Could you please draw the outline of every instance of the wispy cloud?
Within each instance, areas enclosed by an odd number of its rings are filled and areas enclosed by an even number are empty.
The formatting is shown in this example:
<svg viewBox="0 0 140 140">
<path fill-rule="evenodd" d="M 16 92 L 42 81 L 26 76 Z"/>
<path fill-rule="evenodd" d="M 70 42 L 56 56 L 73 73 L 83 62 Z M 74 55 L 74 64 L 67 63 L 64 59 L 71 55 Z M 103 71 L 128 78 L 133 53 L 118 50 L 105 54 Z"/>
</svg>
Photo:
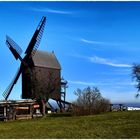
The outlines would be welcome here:
<svg viewBox="0 0 140 140">
<path fill-rule="evenodd" d="M 115 43 L 107 42 L 99 41 L 91 40 L 83 38 L 81 38 L 80 41 L 87 44 L 97 45 L 101 45 L 104 46 L 102 45 L 109 46 L 117 46 L 124 45 L 124 43 Z"/>
<path fill-rule="evenodd" d="M 46 8 L 31 8 L 31 10 L 39 12 L 45 12 L 55 14 L 71 14 L 73 13 L 69 11 L 59 10 Z"/>
<path fill-rule="evenodd" d="M 88 44 L 97 44 L 104 45 L 109 43 L 96 41 L 90 40 L 86 40 L 88 39 L 81 38 L 80 41 Z"/>
<path fill-rule="evenodd" d="M 112 83 L 112 78 L 109 83 L 109 81 L 107 82 L 108 81 L 104 82 L 94 82 L 96 83 L 90 82 L 76 81 L 68 80 L 68 83 L 73 84 L 81 85 L 90 86 L 113 86 L 115 88 L 117 86 L 124 88 L 124 86 L 133 86 L 137 83 L 133 82 L 127 82 L 122 80 L 119 82 L 113 81 Z"/>
<path fill-rule="evenodd" d="M 95 56 L 90 56 L 90 57 L 77 54 L 73 55 L 70 56 L 72 56 L 85 59 L 88 61 L 92 62 L 93 63 L 101 64 L 108 65 L 114 67 L 118 67 L 131 68 L 132 66 L 133 65 L 122 63 L 121 63 L 116 60 L 111 59 L 111 60 L 106 58 Z"/>
<path fill-rule="evenodd" d="M 132 65 L 122 63 L 118 63 L 112 60 L 107 59 L 100 57 L 95 56 L 91 57 L 88 57 L 89 60 L 94 63 L 102 64 L 111 66 L 116 67 L 132 67 Z"/>
<path fill-rule="evenodd" d="M 72 84 L 87 85 L 88 86 L 95 86 L 95 83 L 89 82 L 77 81 L 73 81 L 69 80 L 68 82 Z"/>
</svg>

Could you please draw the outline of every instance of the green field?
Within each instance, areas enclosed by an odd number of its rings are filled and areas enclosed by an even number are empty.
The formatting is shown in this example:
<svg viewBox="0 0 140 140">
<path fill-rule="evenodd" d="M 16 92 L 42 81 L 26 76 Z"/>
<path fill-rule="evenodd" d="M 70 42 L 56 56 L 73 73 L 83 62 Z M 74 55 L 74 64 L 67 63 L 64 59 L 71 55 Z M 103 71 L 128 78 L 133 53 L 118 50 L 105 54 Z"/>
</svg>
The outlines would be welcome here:
<svg viewBox="0 0 140 140">
<path fill-rule="evenodd" d="M 13 121 L 7 122 L 0 122 L 0 139 L 5 138 L 58 138 L 79 138 L 77 139 L 84 138 L 92 138 L 90 139 L 99 138 L 140 138 L 140 111 L 132 111 L 128 112 L 115 112 L 97 115 L 88 116 L 76 117 L 45 117 L 36 119 L 28 120 Z"/>
</svg>

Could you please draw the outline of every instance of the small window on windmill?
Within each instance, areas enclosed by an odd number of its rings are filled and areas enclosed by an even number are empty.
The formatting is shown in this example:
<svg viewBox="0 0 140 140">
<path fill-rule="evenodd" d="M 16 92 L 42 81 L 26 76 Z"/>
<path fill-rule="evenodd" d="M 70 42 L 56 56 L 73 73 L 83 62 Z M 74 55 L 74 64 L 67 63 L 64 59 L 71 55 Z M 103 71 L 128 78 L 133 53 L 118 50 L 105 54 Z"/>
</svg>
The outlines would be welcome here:
<svg viewBox="0 0 140 140">
<path fill-rule="evenodd" d="M 4 114 L 4 107 L 0 107 L 0 116 L 3 116 Z"/>
</svg>

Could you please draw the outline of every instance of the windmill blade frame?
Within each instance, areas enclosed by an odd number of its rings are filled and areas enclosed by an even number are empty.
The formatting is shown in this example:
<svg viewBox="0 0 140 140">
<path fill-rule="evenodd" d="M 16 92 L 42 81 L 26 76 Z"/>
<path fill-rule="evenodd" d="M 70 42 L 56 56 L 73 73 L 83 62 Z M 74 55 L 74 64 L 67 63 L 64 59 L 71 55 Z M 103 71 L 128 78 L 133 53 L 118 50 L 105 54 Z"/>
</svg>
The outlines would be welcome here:
<svg viewBox="0 0 140 140">
<path fill-rule="evenodd" d="M 12 40 L 9 36 L 6 36 L 6 44 L 16 59 L 16 60 L 19 59 L 24 66 L 28 67 L 28 64 L 24 62 L 24 61 L 20 55 L 22 52 L 22 50 L 16 42 Z"/>
<path fill-rule="evenodd" d="M 43 16 L 38 26 L 37 27 L 36 31 L 35 31 L 33 36 L 25 52 L 25 53 L 27 56 L 26 55 L 27 58 L 31 56 L 32 54 L 32 57 L 35 53 L 40 43 L 43 33 L 46 21 L 46 17 Z"/>
<path fill-rule="evenodd" d="M 16 59 L 17 61 L 18 58 L 21 59 L 21 56 L 20 56 L 22 52 L 21 46 L 20 48 L 19 45 L 14 41 L 7 35 L 6 36 L 6 44 Z"/>
<path fill-rule="evenodd" d="M 21 67 L 19 68 L 18 69 L 13 79 L 6 89 L 3 93 L 4 94 L 2 94 L 5 99 L 6 100 L 7 100 L 14 86 L 18 80 L 19 77 L 21 73 Z"/>
</svg>

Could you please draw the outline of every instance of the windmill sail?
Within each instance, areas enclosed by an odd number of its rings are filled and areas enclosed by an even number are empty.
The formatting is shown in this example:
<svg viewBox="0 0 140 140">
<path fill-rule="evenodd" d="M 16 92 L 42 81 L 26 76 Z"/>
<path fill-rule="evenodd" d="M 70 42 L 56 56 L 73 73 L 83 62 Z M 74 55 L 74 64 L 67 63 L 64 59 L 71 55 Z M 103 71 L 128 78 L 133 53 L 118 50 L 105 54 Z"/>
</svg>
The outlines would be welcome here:
<svg viewBox="0 0 140 140">
<path fill-rule="evenodd" d="M 42 18 L 33 36 L 25 52 L 26 55 L 27 53 L 27 57 L 30 57 L 30 55 L 34 55 L 40 43 L 40 41 L 42 37 L 45 25 L 46 21 L 46 17 L 42 17 Z"/>
<path fill-rule="evenodd" d="M 28 64 L 24 62 L 24 61 L 20 55 L 22 52 L 22 50 L 17 43 L 16 43 L 8 36 L 6 36 L 6 44 L 16 59 L 16 60 L 19 59 L 22 63 L 23 65 L 24 63 L 24 66 L 28 67 Z"/>
<path fill-rule="evenodd" d="M 12 81 L 3 93 L 4 94 L 2 94 L 5 99 L 6 100 L 7 100 L 10 94 L 10 92 L 11 92 L 19 77 L 21 73 L 21 66 L 16 73 L 16 74 Z"/>
<path fill-rule="evenodd" d="M 20 56 L 22 52 L 22 50 L 17 43 L 16 43 L 8 36 L 6 36 L 6 44 L 11 51 L 15 58 L 17 59 L 20 58 L 18 59 L 22 58 Z"/>
</svg>

